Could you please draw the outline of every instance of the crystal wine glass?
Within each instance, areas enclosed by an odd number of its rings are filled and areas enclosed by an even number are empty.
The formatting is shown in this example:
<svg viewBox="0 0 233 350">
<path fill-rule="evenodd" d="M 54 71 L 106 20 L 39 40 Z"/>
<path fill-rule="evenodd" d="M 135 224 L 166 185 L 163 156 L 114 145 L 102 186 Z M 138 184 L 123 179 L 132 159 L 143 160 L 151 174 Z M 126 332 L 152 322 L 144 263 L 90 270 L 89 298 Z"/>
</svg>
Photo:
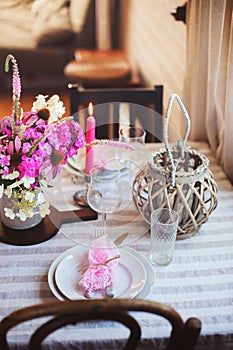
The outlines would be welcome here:
<svg viewBox="0 0 233 350">
<path fill-rule="evenodd" d="M 91 179 L 88 190 L 87 195 L 87 200 L 90 207 L 100 214 L 101 214 L 102 218 L 102 234 L 106 234 L 106 216 L 107 214 L 119 212 L 127 206 L 132 198 L 132 191 L 130 183 L 129 174 L 121 167 L 121 163 L 115 159 L 107 162 L 104 166 L 100 166 L 94 167 L 91 171 L 90 175 Z"/>
</svg>

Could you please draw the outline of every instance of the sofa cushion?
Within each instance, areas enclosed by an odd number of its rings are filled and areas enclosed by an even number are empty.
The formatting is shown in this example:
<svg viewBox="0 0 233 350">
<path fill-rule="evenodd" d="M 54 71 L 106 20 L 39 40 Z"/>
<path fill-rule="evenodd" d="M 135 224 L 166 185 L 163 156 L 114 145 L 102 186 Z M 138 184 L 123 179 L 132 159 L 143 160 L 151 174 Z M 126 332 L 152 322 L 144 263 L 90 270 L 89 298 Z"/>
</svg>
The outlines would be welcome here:
<svg viewBox="0 0 233 350">
<path fill-rule="evenodd" d="M 33 39 L 31 34 L 31 30 L 33 23 L 33 17 L 29 15 L 31 12 L 32 0 L 1 0 L 0 3 L 0 48 L 18 48 L 23 46 L 28 49 L 33 48 L 36 46 L 35 40 Z"/>
<path fill-rule="evenodd" d="M 32 14 L 34 17 L 34 22 L 32 28 L 32 34 L 34 37 L 38 46 L 55 46 L 67 44 L 72 40 L 73 36 L 73 32 L 70 24 L 69 13 L 69 1 L 65 0 L 55 0 L 51 1 L 45 0 L 36 0 L 33 5 L 32 10 Z"/>
<path fill-rule="evenodd" d="M 38 46 L 56 46 L 69 44 L 73 38 L 75 33 L 80 33 L 83 27 L 86 17 L 88 8 L 90 4 L 90 0 L 55 0 L 51 1 L 45 0 L 34 0 L 32 8 L 32 14 L 34 18 L 34 23 L 32 27 L 32 33 L 36 41 Z"/>
<path fill-rule="evenodd" d="M 62 45 L 69 45 L 74 38 L 76 33 L 80 34 L 84 26 L 88 10 L 91 0 L 51 0 L 0 0 L 0 48 L 19 48 L 32 49 L 41 46 L 54 47 Z"/>
</svg>

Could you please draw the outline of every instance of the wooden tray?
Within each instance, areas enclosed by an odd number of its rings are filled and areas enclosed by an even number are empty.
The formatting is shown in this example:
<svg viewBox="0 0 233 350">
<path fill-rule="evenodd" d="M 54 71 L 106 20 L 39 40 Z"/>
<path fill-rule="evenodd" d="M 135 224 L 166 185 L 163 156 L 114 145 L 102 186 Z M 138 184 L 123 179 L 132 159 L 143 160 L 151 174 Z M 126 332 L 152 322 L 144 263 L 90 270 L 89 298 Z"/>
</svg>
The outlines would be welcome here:
<svg viewBox="0 0 233 350">
<path fill-rule="evenodd" d="M 8 244 L 22 246 L 32 245 L 40 243 L 50 239 L 57 234 L 62 224 L 67 223 L 76 222 L 81 220 L 84 221 L 93 220 L 97 219 L 97 213 L 89 208 L 85 208 L 77 210 L 71 211 L 67 211 L 59 212 L 55 207 L 50 207 L 51 212 L 49 216 L 47 216 L 36 226 L 32 228 L 23 230 L 18 230 L 9 228 L 0 222 L 0 241 Z"/>
</svg>

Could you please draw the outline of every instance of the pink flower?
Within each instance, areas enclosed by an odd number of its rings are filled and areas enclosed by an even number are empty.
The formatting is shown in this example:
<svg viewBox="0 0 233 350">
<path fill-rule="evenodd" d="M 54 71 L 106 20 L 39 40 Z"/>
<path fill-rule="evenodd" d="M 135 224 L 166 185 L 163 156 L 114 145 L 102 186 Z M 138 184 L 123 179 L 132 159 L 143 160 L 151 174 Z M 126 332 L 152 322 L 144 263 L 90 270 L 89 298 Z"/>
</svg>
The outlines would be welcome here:
<svg viewBox="0 0 233 350">
<path fill-rule="evenodd" d="M 21 93 L 21 82 L 20 77 L 18 71 L 19 70 L 15 70 L 14 72 L 13 79 L 13 95 L 18 97 L 19 100 Z"/>
<path fill-rule="evenodd" d="M 10 54 L 10 55 L 7 56 L 5 63 L 5 71 L 8 72 L 9 70 L 9 62 L 12 61 L 13 66 L 13 70 L 12 89 L 14 106 L 13 110 L 14 120 L 14 124 L 16 124 L 18 114 L 19 104 L 21 92 L 21 83 L 20 78 L 17 61 L 16 60 L 14 56 Z"/>
<path fill-rule="evenodd" d="M 42 184 L 42 179 L 49 182 L 61 171 L 62 165 L 66 163 L 67 159 L 78 153 L 77 150 L 85 145 L 85 137 L 81 126 L 70 117 L 62 117 L 65 111 L 63 104 L 58 95 L 54 95 L 47 100 L 48 96 L 39 95 L 30 112 L 19 113 L 20 98 L 21 92 L 21 82 L 17 62 L 13 55 L 8 55 L 6 61 L 5 70 L 9 71 L 9 62 L 11 61 L 13 65 L 12 94 L 13 94 L 13 113 L 8 116 L 3 117 L 0 123 L 0 187 L 7 191 L 8 195 L 19 199 L 14 214 L 22 220 L 33 215 L 32 210 L 27 213 L 28 207 L 26 197 L 34 195 L 33 191 L 38 189 Z M 47 204 L 40 202 L 40 213 L 43 218 L 47 212 Z"/>
<path fill-rule="evenodd" d="M 79 148 L 83 147 L 85 143 L 85 138 L 84 133 L 80 125 L 69 117 L 61 119 L 65 109 L 57 94 L 47 100 L 48 96 L 38 95 L 34 103 L 30 112 L 24 112 L 23 115 L 18 116 L 18 110 L 21 91 L 21 84 L 17 61 L 12 54 L 6 57 L 5 70 L 9 72 L 9 63 L 12 62 L 13 68 L 12 90 L 14 105 L 13 114 L 2 119 L 0 126 L 0 184 L 4 182 L 4 176 L 17 171 L 18 176 L 17 181 L 25 176 L 34 179 L 31 183 L 31 187 L 38 183 L 42 175 L 45 176 L 49 181 L 53 178 L 60 172 L 62 165 L 66 163 L 67 159 L 76 154 Z M 12 183 L 17 180 L 8 178 Z M 8 186 L 9 182 L 5 184 Z"/>
</svg>

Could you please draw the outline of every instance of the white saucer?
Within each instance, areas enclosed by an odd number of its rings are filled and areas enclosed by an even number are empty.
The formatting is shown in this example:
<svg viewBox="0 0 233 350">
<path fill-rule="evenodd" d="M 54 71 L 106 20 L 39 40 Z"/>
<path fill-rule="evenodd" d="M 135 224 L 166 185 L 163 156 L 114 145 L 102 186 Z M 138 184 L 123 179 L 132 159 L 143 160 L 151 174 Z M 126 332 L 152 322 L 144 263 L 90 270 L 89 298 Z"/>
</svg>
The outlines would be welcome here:
<svg viewBox="0 0 233 350">
<path fill-rule="evenodd" d="M 148 298 L 152 291 L 154 287 L 155 281 L 155 276 L 154 271 L 150 263 L 147 258 L 140 253 L 128 247 L 126 247 L 121 249 L 121 252 L 130 253 L 130 254 L 135 256 L 141 263 L 144 267 L 146 272 L 146 278 L 144 287 L 141 290 L 136 296 L 135 294 L 135 298 L 139 298 L 144 299 Z M 62 301 L 67 299 L 67 298 L 58 288 L 56 284 L 55 277 L 55 273 L 56 269 L 59 264 L 65 257 L 66 256 L 72 254 L 76 251 L 77 247 L 76 246 L 69 249 L 58 256 L 52 263 L 49 269 L 48 274 L 48 282 L 50 289 L 56 298 Z"/>
</svg>

